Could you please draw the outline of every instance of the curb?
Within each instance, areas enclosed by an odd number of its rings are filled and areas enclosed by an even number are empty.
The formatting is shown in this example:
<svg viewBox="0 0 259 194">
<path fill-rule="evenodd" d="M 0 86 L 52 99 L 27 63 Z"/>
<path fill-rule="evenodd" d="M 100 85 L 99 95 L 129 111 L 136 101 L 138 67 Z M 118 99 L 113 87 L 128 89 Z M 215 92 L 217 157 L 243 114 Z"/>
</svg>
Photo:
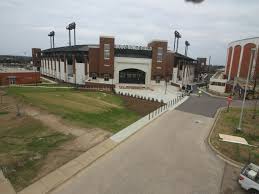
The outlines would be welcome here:
<svg viewBox="0 0 259 194">
<path fill-rule="evenodd" d="M 220 96 L 212 94 L 208 92 L 201 88 L 199 88 L 197 89 L 212 97 L 224 99 L 228 98 L 226 97 Z"/>
<path fill-rule="evenodd" d="M 76 172 L 71 176 L 62 182 L 58 183 L 60 184 L 54 185 L 56 186 L 50 189 L 50 190 L 45 193 L 48 194 L 52 192 L 59 187 L 70 180 L 84 170 L 89 167 L 95 162 L 99 159 L 101 158 L 116 148 L 119 144 L 115 142 L 112 142 L 115 144 L 110 148 L 109 148 L 105 151 L 101 155 L 97 157 L 84 167 L 80 169 L 80 170 Z"/>
<path fill-rule="evenodd" d="M 245 165 L 242 163 L 240 163 L 234 160 L 233 160 L 224 154 L 219 151 L 212 145 L 211 141 L 211 137 L 213 133 L 218 120 L 220 115 L 222 111 L 226 109 L 226 107 L 222 107 L 224 108 L 219 108 L 217 111 L 216 115 L 215 115 L 213 124 L 207 139 L 209 146 L 212 150 L 214 153 L 215 151 L 216 156 L 230 165 L 237 168 L 241 168 Z"/>
</svg>

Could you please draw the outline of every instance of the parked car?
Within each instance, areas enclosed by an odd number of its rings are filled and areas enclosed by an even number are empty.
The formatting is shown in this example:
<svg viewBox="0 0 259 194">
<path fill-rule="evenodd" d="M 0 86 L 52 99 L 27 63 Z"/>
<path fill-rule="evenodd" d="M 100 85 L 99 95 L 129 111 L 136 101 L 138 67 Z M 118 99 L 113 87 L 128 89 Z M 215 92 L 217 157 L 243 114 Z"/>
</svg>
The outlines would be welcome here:
<svg viewBox="0 0 259 194">
<path fill-rule="evenodd" d="M 191 85 L 187 84 L 186 87 L 186 91 L 189 93 L 193 93 L 193 85 Z"/>
<path fill-rule="evenodd" d="M 252 163 L 251 163 L 247 165 L 242 169 L 242 170 L 240 174 L 239 180 L 238 181 L 242 188 L 246 190 L 251 194 L 259 194 L 259 166 L 256 165 Z"/>
</svg>

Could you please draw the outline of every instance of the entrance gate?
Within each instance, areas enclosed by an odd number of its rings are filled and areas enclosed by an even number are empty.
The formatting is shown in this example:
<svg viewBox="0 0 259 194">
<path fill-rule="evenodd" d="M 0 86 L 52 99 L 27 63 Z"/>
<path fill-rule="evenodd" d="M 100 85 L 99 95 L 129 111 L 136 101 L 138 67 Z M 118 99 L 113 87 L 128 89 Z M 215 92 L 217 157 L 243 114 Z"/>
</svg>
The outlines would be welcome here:
<svg viewBox="0 0 259 194">
<path fill-rule="evenodd" d="M 136 69 L 126 69 L 119 72 L 119 83 L 124 83 L 141 84 L 145 84 L 145 79 L 146 73 L 143 71 Z"/>
</svg>

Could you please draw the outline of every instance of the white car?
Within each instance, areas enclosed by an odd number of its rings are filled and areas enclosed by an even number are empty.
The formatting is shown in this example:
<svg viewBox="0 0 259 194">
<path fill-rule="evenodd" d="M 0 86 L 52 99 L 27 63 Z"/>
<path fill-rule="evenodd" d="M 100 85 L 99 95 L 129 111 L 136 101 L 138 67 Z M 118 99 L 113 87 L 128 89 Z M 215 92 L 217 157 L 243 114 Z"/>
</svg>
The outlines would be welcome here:
<svg viewBox="0 0 259 194">
<path fill-rule="evenodd" d="M 256 165 L 252 163 L 249 163 L 251 164 L 245 166 L 242 170 L 238 181 L 242 188 L 248 191 L 249 191 L 250 194 L 259 194 L 259 166 Z"/>
</svg>

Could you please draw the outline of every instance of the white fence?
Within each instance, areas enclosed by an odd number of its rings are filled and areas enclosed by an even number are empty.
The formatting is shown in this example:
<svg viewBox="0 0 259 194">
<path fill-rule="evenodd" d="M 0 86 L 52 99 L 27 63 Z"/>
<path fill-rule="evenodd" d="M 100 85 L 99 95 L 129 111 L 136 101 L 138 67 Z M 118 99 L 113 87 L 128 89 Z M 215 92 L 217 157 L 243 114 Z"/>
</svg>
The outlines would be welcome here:
<svg viewBox="0 0 259 194">
<path fill-rule="evenodd" d="M 176 108 L 179 104 L 188 99 L 188 96 L 186 96 L 183 94 L 179 96 L 178 96 L 165 104 L 154 111 L 145 116 L 140 119 L 122 130 L 111 137 L 110 137 L 113 141 L 118 142 L 120 142 L 124 140 L 128 137 L 133 134 L 158 117 L 169 110 Z"/>
</svg>

